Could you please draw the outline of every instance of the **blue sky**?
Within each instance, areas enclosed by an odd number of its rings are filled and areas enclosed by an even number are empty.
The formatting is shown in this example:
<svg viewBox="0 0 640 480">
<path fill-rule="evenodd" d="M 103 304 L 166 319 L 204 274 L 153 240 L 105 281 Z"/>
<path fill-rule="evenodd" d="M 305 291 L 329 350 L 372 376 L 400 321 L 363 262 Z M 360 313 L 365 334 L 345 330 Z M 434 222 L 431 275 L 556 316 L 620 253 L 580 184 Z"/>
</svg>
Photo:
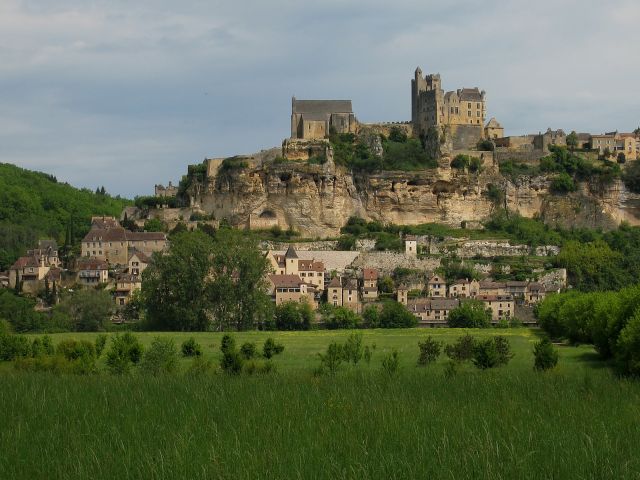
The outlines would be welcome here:
<svg viewBox="0 0 640 480">
<path fill-rule="evenodd" d="M 130 196 L 152 194 L 154 184 L 179 180 L 188 165 L 209 157 L 248 153 L 278 145 L 289 133 L 290 98 L 352 98 L 357 117 L 364 122 L 408 120 L 410 116 L 410 80 L 417 65 L 425 72 L 440 72 L 445 90 L 477 86 L 487 91 L 488 115 L 497 117 L 511 135 L 556 128 L 593 132 L 634 130 L 640 123 L 639 79 L 640 2 L 623 0 L 487 1 L 470 0 L 422 1 L 273 0 L 269 1 L 145 0 L 0 0 L 0 161 L 55 174 L 60 180 L 91 188 L 103 185 L 112 193 Z"/>
</svg>

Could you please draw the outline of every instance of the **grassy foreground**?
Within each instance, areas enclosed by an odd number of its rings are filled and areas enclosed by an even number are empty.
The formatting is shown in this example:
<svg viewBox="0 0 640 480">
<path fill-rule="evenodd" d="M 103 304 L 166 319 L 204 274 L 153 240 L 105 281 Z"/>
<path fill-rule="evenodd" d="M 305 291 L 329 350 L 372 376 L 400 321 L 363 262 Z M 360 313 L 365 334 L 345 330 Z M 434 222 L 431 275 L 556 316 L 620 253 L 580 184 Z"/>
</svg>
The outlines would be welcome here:
<svg viewBox="0 0 640 480">
<path fill-rule="evenodd" d="M 532 371 L 530 347 L 536 336 L 528 330 L 509 331 L 516 356 L 508 366 L 484 373 L 469 366 L 451 377 L 444 376 L 444 363 L 424 368 L 415 368 L 417 337 L 431 333 L 449 341 L 461 334 L 455 330 L 365 331 L 365 343 L 378 345 L 371 364 L 344 370 L 335 377 L 314 377 L 309 373 L 316 364 L 315 351 L 323 350 L 332 338 L 344 339 L 346 332 L 272 333 L 287 349 L 276 361 L 277 374 L 234 377 L 224 375 L 151 377 L 136 375 L 121 378 L 108 375 L 85 377 L 16 373 L 7 368 L 0 378 L 0 478 L 457 478 L 639 478 L 640 461 L 636 446 L 640 444 L 640 383 L 617 379 L 592 359 L 589 348 L 562 348 L 559 369 L 542 375 Z M 381 353 L 393 347 L 401 349 L 402 370 L 392 379 L 380 372 Z M 206 355 L 217 356 L 206 340 L 219 347 L 219 334 L 200 334 L 195 336 L 207 350 Z M 237 341 L 266 339 L 267 333 L 236 334 Z M 146 342 L 155 335 L 143 335 Z"/>
</svg>

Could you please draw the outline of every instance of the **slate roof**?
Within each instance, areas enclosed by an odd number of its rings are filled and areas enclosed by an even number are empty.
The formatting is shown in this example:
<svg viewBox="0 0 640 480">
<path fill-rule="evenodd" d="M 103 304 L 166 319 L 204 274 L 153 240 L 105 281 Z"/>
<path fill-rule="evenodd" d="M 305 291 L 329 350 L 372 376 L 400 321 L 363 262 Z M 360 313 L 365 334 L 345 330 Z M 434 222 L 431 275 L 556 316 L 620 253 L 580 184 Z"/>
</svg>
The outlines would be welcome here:
<svg viewBox="0 0 640 480">
<path fill-rule="evenodd" d="M 78 261 L 76 267 L 78 271 L 83 270 L 108 270 L 108 263 L 104 261 L 100 260 L 92 259 L 82 259 Z"/>
<path fill-rule="evenodd" d="M 297 259 L 299 258 L 297 254 L 293 245 L 290 245 L 287 250 L 285 254 L 285 258 L 288 259 Z"/>
<path fill-rule="evenodd" d="M 328 287 L 333 288 L 342 288 L 341 282 L 339 277 L 335 276 L 328 285 Z"/>
<path fill-rule="evenodd" d="M 351 100 L 300 100 L 294 99 L 292 103 L 292 113 L 303 114 L 308 119 L 307 115 L 312 114 L 324 115 L 325 116 L 334 113 L 353 113 Z"/>
<path fill-rule="evenodd" d="M 96 228 L 89 231 L 83 239 L 83 242 L 116 241 L 154 241 L 158 240 L 165 241 L 167 236 L 161 232 L 131 232 L 121 227 L 104 229 Z"/>
<path fill-rule="evenodd" d="M 486 125 L 487 128 L 502 128 L 501 124 L 497 121 L 495 117 L 492 117 Z"/>
<path fill-rule="evenodd" d="M 305 282 L 302 281 L 298 275 L 293 275 L 269 275 L 269 280 L 273 283 L 275 288 L 293 288 L 298 287 Z"/>
<path fill-rule="evenodd" d="M 482 101 L 482 97 L 481 93 L 477 87 L 475 88 L 465 88 L 461 89 L 459 96 L 461 101 L 469 101 L 480 102 Z"/>
</svg>

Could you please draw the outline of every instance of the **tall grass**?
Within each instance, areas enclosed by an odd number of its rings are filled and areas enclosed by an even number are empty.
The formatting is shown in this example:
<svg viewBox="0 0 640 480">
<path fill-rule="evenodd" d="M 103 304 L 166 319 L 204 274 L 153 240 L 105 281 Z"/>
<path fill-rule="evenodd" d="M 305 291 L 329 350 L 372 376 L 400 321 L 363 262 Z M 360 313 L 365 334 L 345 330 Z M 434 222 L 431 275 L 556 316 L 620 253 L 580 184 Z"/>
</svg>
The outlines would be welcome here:
<svg viewBox="0 0 640 480">
<path fill-rule="evenodd" d="M 527 370 L 463 371 L 448 379 L 440 367 L 404 368 L 393 378 L 374 370 L 341 372 L 335 377 L 315 377 L 305 372 L 233 378 L 225 375 L 148 377 L 139 376 L 119 377 L 104 376 L 80 377 L 27 374 L 4 374 L 0 391 L 0 478 L 192 478 L 250 479 L 263 478 L 545 478 L 636 478 L 640 476 L 638 411 L 640 384 L 613 378 L 606 369 L 543 374 Z"/>
</svg>

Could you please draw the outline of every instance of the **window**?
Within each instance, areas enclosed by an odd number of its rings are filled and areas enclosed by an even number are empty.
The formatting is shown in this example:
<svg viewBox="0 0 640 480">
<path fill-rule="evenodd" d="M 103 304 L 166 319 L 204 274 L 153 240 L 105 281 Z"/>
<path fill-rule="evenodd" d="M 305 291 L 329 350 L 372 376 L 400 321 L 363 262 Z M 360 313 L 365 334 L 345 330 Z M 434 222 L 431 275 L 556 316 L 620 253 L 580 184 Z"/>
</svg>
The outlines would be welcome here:
<svg viewBox="0 0 640 480">
<path fill-rule="evenodd" d="M 472 115 L 472 113 L 470 109 L 468 112 L 468 116 L 471 117 Z"/>
<path fill-rule="evenodd" d="M 468 104 L 468 108 L 471 109 L 472 107 L 470 101 Z"/>
</svg>

